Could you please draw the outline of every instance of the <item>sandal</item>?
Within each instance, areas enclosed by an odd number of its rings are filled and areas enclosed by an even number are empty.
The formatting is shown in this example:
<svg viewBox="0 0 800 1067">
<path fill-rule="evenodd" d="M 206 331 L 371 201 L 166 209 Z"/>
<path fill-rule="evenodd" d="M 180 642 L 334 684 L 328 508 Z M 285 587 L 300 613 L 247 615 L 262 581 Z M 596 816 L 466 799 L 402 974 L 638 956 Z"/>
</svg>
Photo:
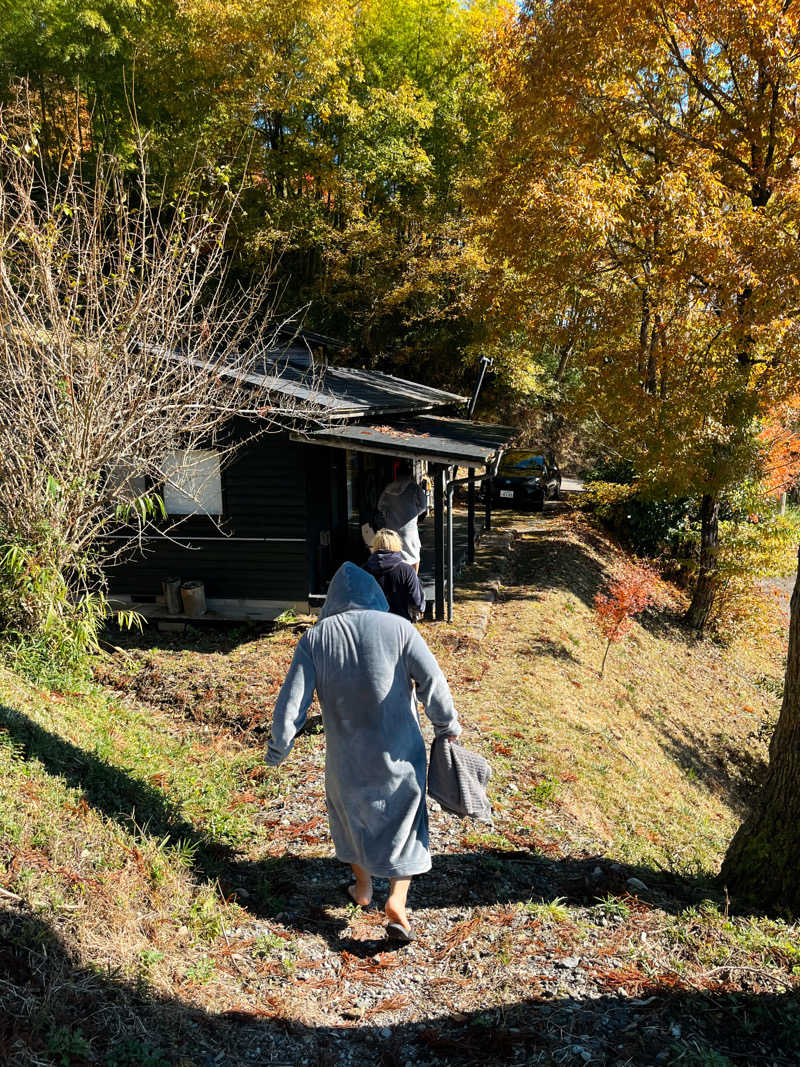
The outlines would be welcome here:
<svg viewBox="0 0 800 1067">
<path fill-rule="evenodd" d="M 395 922 L 388 922 L 386 928 L 387 935 L 389 939 L 406 943 L 411 942 L 415 940 L 415 935 L 412 928 L 406 928 L 401 923 Z"/>
</svg>

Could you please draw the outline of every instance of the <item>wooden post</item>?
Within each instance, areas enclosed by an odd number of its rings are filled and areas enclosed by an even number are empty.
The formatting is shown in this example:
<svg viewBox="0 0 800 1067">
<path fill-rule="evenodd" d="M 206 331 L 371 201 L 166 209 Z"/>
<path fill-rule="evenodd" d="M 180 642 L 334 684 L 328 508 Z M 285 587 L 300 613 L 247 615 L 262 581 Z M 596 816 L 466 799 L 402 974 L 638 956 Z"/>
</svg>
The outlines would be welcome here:
<svg viewBox="0 0 800 1067">
<path fill-rule="evenodd" d="M 445 608 L 444 537 L 444 513 L 445 481 L 446 469 L 443 465 L 437 464 L 433 467 L 435 555 L 435 605 L 434 618 L 440 621 L 444 620 Z"/>
<path fill-rule="evenodd" d="M 471 466 L 468 471 L 468 518 L 467 535 L 468 539 L 467 552 L 467 560 L 468 564 L 474 563 L 475 553 L 475 469 Z"/>
</svg>

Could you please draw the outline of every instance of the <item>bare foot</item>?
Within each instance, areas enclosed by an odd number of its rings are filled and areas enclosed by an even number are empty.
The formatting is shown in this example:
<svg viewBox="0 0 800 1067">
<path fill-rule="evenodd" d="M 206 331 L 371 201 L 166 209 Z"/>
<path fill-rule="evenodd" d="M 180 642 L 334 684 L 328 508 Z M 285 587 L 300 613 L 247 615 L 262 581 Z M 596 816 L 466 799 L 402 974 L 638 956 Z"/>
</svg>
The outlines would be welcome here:
<svg viewBox="0 0 800 1067">
<path fill-rule="evenodd" d="M 362 889 L 356 883 L 348 886 L 347 889 L 348 893 L 356 904 L 362 907 L 368 907 L 372 900 L 372 891 L 371 887 L 366 891 Z"/>
<path fill-rule="evenodd" d="M 384 910 L 387 918 L 390 922 L 399 923 L 405 930 L 410 930 L 411 926 L 405 906 L 393 901 L 391 897 L 386 901 Z"/>
<path fill-rule="evenodd" d="M 356 864 L 350 864 L 355 878 L 355 883 L 348 886 L 348 893 L 356 904 L 362 907 L 368 907 L 372 900 L 373 891 L 371 875 L 365 870 Z"/>
</svg>

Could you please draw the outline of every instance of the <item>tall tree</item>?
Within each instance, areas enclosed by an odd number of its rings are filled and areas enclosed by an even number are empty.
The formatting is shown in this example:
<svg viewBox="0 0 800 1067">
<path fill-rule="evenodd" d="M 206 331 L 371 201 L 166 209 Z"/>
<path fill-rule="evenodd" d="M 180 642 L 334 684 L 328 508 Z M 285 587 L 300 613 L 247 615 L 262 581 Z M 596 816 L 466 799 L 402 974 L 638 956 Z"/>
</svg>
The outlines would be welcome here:
<svg viewBox="0 0 800 1067">
<path fill-rule="evenodd" d="M 347 337 L 365 359 L 413 360 L 419 347 L 428 348 L 426 370 L 430 374 L 464 348 L 471 327 L 462 300 L 472 275 L 471 249 L 464 241 L 464 208 L 459 185 L 484 147 L 491 117 L 491 100 L 480 37 L 496 6 L 465 5 L 449 0 L 418 0 L 404 5 L 392 0 L 371 0 L 352 11 L 349 45 L 336 50 L 337 62 L 326 77 L 281 110 L 278 123 L 256 124 L 248 174 L 248 226 L 242 233 L 247 251 L 256 258 L 275 246 L 283 252 L 282 267 L 293 276 L 288 290 L 310 301 L 312 318 L 320 327 Z M 244 88 L 251 93 L 258 87 L 250 81 Z"/>
<path fill-rule="evenodd" d="M 92 643 L 104 617 L 104 568 L 132 545 L 161 510 L 145 484 L 160 486 L 173 476 L 164 467 L 165 454 L 214 449 L 223 462 L 236 444 L 226 430 L 232 417 L 249 418 L 255 435 L 289 416 L 301 421 L 317 413 L 313 401 L 292 406 L 254 394 L 244 381 L 249 369 L 263 372 L 263 353 L 274 332 L 269 284 L 233 296 L 225 281 L 224 231 L 236 204 L 213 217 L 190 194 L 166 206 L 148 190 L 146 159 L 142 158 L 136 197 L 125 185 L 119 161 L 101 157 L 91 183 L 82 177 L 79 160 L 60 171 L 55 182 L 37 150 L 35 131 L 23 108 L 14 117 L 0 112 L 0 465 L 0 619 L 8 633 L 32 634 L 46 642 L 48 652 Z M 230 375 L 231 351 L 236 352 L 238 376 Z"/>
<path fill-rule="evenodd" d="M 776 729 L 770 744 L 770 760 L 766 779 L 753 810 L 733 838 L 722 866 L 721 881 L 739 901 L 769 910 L 800 916 L 800 578 L 792 595 L 788 656 L 782 705 Z"/>
<path fill-rule="evenodd" d="M 581 404 L 599 417 L 621 450 L 634 456 L 638 476 L 656 492 L 691 491 L 701 497 L 702 527 L 699 575 L 687 619 L 699 629 L 707 622 L 716 591 L 720 501 L 728 488 L 762 469 L 761 422 L 776 404 L 796 390 L 800 379 L 797 279 L 800 274 L 798 184 L 795 172 L 800 116 L 795 90 L 800 64 L 797 12 L 778 0 L 675 3 L 561 0 L 530 4 L 504 28 L 494 52 L 494 75 L 506 109 L 506 127 L 479 193 L 485 244 L 496 266 L 501 307 L 510 269 L 517 294 L 527 285 L 529 294 L 522 302 L 533 330 L 560 338 L 577 295 L 584 313 L 574 347 L 583 369 Z"/>
<path fill-rule="evenodd" d="M 15 82 L 24 78 L 35 106 L 39 141 L 45 163 L 50 156 L 59 158 L 65 142 L 79 152 L 87 153 L 100 144 L 117 151 L 128 114 L 128 100 L 132 87 L 133 66 L 137 42 L 152 35 L 153 21 L 161 0 L 138 3 L 133 0 L 99 0 L 79 5 L 62 0 L 8 0 L 0 13 L 0 94 L 13 99 Z M 127 69 L 127 85 L 122 73 Z"/>
</svg>

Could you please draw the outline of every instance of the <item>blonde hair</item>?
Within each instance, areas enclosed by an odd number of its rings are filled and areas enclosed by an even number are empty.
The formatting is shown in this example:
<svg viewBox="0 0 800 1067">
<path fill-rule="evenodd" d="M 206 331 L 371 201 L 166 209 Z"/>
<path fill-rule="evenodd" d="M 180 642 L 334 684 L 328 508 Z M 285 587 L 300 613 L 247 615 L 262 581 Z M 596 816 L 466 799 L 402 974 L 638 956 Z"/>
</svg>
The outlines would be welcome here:
<svg viewBox="0 0 800 1067">
<path fill-rule="evenodd" d="M 395 531 L 387 528 L 383 528 L 376 532 L 371 548 L 372 552 L 383 550 L 397 552 L 402 551 L 402 541 Z"/>
</svg>

